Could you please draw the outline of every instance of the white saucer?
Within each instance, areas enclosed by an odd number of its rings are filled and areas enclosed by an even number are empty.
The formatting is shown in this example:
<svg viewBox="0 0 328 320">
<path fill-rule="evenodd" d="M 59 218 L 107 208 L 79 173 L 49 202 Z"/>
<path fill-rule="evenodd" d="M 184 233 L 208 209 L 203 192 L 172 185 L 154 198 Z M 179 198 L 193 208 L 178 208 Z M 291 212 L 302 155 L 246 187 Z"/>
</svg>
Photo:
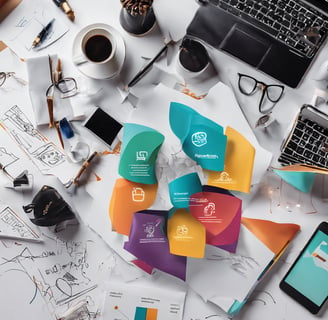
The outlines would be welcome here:
<svg viewBox="0 0 328 320">
<path fill-rule="evenodd" d="M 106 67 L 104 64 L 88 63 L 81 64 L 76 66 L 80 72 L 89 77 L 96 79 L 109 79 L 114 77 L 120 72 L 124 62 L 125 58 L 125 46 L 124 41 L 120 33 L 113 27 L 109 25 L 101 23 L 92 24 L 87 26 L 80 30 L 73 41 L 72 56 L 80 55 L 80 50 L 79 46 L 82 37 L 88 30 L 96 28 L 100 28 L 105 29 L 112 33 L 115 37 L 117 41 L 117 53 L 118 68 L 114 73 L 106 69 Z"/>
</svg>

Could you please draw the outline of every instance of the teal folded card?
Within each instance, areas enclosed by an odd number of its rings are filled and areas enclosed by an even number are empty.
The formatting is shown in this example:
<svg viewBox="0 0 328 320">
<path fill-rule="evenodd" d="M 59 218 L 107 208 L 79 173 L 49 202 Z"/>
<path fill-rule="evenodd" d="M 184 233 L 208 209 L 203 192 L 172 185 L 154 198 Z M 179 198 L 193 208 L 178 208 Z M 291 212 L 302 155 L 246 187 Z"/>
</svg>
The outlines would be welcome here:
<svg viewBox="0 0 328 320">
<path fill-rule="evenodd" d="M 137 183 L 152 184 L 157 183 L 155 171 L 155 166 L 158 153 L 161 146 L 164 141 L 164 136 L 156 130 L 145 126 L 132 123 L 124 123 L 123 135 L 119 168 L 119 173 L 123 178 Z"/>
<path fill-rule="evenodd" d="M 191 108 L 180 103 L 171 102 L 170 106 L 169 119 L 171 128 L 174 133 L 181 141 L 183 151 L 192 159 L 198 163 L 202 168 L 210 170 L 221 171 L 224 169 L 224 163 L 227 141 L 227 137 L 223 131 L 223 127 L 211 120 L 203 116 Z"/>
<path fill-rule="evenodd" d="M 197 173 L 191 173 L 180 177 L 174 180 L 169 183 L 169 193 L 171 202 L 175 208 L 184 208 L 188 209 L 191 196 L 194 194 L 202 191 L 202 185 L 199 177 Z"/>
</svg>

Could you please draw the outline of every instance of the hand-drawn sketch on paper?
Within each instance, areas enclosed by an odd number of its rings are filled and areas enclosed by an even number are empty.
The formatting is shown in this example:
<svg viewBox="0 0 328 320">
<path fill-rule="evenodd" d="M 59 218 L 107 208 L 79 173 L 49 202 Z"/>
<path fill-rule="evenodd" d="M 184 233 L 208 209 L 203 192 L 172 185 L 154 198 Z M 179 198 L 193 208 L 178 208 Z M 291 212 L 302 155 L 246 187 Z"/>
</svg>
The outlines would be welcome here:
<svg viewBox="0 0 328 320">
<path fill-rule="evenodd" d="M 28 240 L 41 241 L 41 239 L 37 232 L 25 221 L 12 209 L 9 207 L 4 207 L 0 212 L 0 237 L 6 237 L 16 239 L 24 239 Z"/>
<path fill-rule="evenodd" d="M 92 301 L 94 298 L 91 292 L 96 289 L 98 284 L 95 277 L 104 258 L 96 257 L 92 254 L 94 246 L 100 246 L 93 240 L 65 240 L 58 237 L 51 237 L 43 235 L 47 245 L 43 246 L 24 247 L 15 256 L 5 257 L 3 251 L 0 264 L 0 277 L 10 274 L 12 278 L 16 272 L 23 272 L 30 282 L 31 287 L 35 289 L 29 291 L 33 293 L 26 298 L 31 305 L 38 298 L 43 300 L 50 314 L 56 319 L 55 314 L 63 313 L 69 303 L 76 303 L 77 300 L 82 299 Z M 90 320 L 93 313 L 94 312 L 90 312 Z"/>
<path fill-rule="evenodd" d="M 66 158 L 65 154 L 58 149 L 55 144 L 51 142 L 37 130 L 19 107 L 15 105 L 5 112 L 1 121 L 3 127 L 15 141 L 27 154 L 41 171 L 41 172 L 49 170 L 65 162 Z"/>
<path fill-rule="evenodd" d="M 16 162 L 19 158 L 14 155 L 14 154 L 7 150 L 8 149 L 4 146 L 1 146 L 0 144 L 0 163 L 4 168 Z"/>
</svg>

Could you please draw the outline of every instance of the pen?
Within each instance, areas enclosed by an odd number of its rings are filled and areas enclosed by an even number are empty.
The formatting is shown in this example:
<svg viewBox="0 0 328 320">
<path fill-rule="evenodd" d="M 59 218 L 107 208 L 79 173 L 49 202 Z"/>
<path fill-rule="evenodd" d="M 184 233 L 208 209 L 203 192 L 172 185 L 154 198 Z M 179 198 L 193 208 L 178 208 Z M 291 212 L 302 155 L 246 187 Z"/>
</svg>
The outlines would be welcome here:
<svg viewBox="0 0 328 320">
<path fill-rule="evenodd" d="M 154 58 L 150 60 L 150 61 L 143 69 L 138 72 L 132 80 L 128 83 L 127 87 L 131 87 L 141 80 L 142 78 L 145 74 L 159 58 L 167 49 L 168 48 L 168 44 L 166 44 L 157 54 Z"/>
<path fill-rule="evenodd" d="M 73 23 L 75 19 L 75 17 L 74 12 L 67 1 L 65 0 L 53 0 L 53 1 L 58 8 L 59 6 L 62 10 Z"/>
<path fill-rule="evenodd" d="M 40 32 L 36 37 L 33 42 L 32 45 L 32 47 L 36 47 L 42 43 L 46 38 L 49 34 L 52 27 L 53 23 L 55 20 L 56 19 L 52 19 Z"/>
<path fill-rule="evenodd" d="M 85 161 L 82 165 L 79 171 L 75 177 L 74 179 L 73 177 L 73 183 L 74 185 L 78 185 L 79 181 L 80 178 L 87 168 L 91 162 L 96 156 L 99 153 L 96 151 L 92 153 L 90 157 L 86 160 Z"/>
</svg>

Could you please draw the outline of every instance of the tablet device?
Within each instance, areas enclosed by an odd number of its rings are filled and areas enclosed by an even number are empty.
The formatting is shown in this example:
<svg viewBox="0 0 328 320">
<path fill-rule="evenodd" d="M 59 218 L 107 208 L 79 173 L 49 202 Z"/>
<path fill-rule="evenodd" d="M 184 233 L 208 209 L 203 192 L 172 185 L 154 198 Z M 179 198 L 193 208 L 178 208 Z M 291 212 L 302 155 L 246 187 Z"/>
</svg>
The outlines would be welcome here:
<svg viewBox="0 0 328 320">
<path fill-rule="evenodd" d="M 82 125 L 85 127 L 104 142 L 113 150 L 119 141 L 118 134 L 123 127 L 121 123 L 120 123 L 99 107 L 97 107 L 93 113 L 86 119 Z"/>
<path fill-rule="evenodd" d="M 312 313 L 317 314 L 324 304 L 328 296 L 328 222 L 321 222 L 307 243 L 301 251 L 299 255 L 280 283 L 280 288 Z"/>
</svg>

